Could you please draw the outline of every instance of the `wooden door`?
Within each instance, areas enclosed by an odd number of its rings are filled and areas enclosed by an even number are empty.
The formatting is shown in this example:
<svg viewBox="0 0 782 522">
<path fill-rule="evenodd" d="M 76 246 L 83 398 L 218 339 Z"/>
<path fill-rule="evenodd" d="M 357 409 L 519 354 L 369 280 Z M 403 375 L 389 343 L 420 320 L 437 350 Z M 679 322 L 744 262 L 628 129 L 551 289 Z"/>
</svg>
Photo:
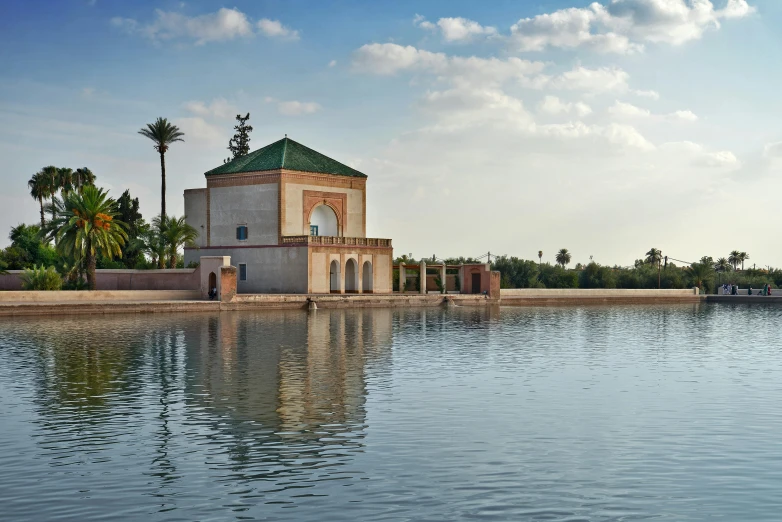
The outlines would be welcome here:
<svg viewBox="0 0 782 522">
<path fill-rule="evenodd" d="M 481 274 L 479 273 L 473 273 L 472 275 L 472 279 L 471 290 L 473 294 L 477 294 L 481 293 Z"/>
</svg>

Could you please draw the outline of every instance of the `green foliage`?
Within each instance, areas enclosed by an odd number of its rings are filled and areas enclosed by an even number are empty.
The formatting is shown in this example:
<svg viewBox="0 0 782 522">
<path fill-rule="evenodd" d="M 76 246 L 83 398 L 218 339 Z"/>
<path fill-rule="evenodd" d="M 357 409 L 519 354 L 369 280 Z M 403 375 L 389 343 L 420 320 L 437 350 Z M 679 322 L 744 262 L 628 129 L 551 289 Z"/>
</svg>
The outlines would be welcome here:
<svg viewBox="0 0 782 522">
<path fill-rule="evenodd" d="M 135 268 L 139 261 L 143 256 L 143 243 L 138 240 L 140 236 L 146 228 L 146 224 L 143 219 L 142 215 L 139 211 L 139 199 L 131 197 L 129 190 L 126 190 L 117 201 L 118 218 L 129 226 L 127 228 L 128 239 L 122 249 L 121 259 L 122 267 L 127 268 Z"/>
<path fill-rule="evenodd" d="M 199 267 L 200 266 L 200 262 L 195 261 L 191 261 L 187 264 L 186 268 L 190 268 L 194 269 Z"/>
<path fill-rule="evenodd" d="M 118 214 L 115 201 L 108 197 L 108 192 L 93 186 L 85 186 L 82 193 L 70 192 L 64 195 L 64 210 L 52 223 L 52 229 L 56 231 L 57 248 L 62 254 L 77 260 L 84 260 L 90 289 L 95 289 L 95 273 L 97 258 L 102 256 L 110 259 L 121 254 L 121 249 L 127 239 L 126 224 L 116 218 Z"/>
<path fill-rule="evenodd" d="M 8 238 L 12 241 L 11 245 L 0 251 L 0 262 L 4 263 L 10 270 L 21 270 L 35 265 L 44 266 L 51 266 L 57 264 L 58 256 L 53 248 L 42 241 L 42 235 L 40 226 L 21 224 L 12 228 Z"/>
<path fill-rule="evenodd" d="M 552 265 L 547 263 L 539 266 L 539 280 L 545 288 L 577 288 L 579 285 L 579 272 L 567 270 L 560 265 Z"/>
<path fill-rule="evenodd" d="M 714 287 L 714 281 L 715 273 L 713 265 L 713 259 L 710 258 L 702 260 L 705 262 L 694 263 L 688 268 L 686 270 L 689 281 L 689 286 L 697 287 L 702 290 Z"/>
<path fill-rule="evenodd" d="M 62 279 L 55 269 L 51 266 L 47 268 L 34 266 L 32 269 L 25 269 L 21 276 L 21 282 L 24 290 L 60 290 L 62 287 Z"/>
<path fill-rule="evenodd" d="M 247 113 L 246 116 L 236 115 L 236 119 L 238 123 L 234 128 L 236 132 L 234 136 L 229 141 L 228 149 L 231 153 L 232 157 L 225 160 L 226 163 L 240 156 L 248 154 L 250 150 L 250 140 L 249 133 L 253 131 L 253 127 L 246 124 L 250 117 L 250 113 Z"/>
<path fill-rule="evenodd" d="M 152 226 L 157 236 L 157 242 L 156 247 L 164 247 L 158 251 L 158 258 L 161 269 L 164 262 L 161 262 L 163 258 L 167 258 L 169 268 L 175 268 L 177 265 L 177 254 L 179 249 L 183 247 L 194 247 L 198 234 L 197 230 L 186 222 L 185 216 L 179 217 L 156 216 L 153 220 Z"/>
<path fill-rule="evenodd" d="M 610 267 L 602 266 L 594 262 L 590 262 L 581 272 L 579 276 L 579 286 L 583 288 L 594 288 L 611 289 L 617 287 L 617 276 Z"/>
<path fill-rule="evenodd" d="M 524 260 L 514 257 L 500 256 L 492 264 L 492 270 L 497 270 L 501 272 L 501 288 L 539 288 L 543 284 L 538 280 L 539 266 L 535 261 Z"/>
</svg>

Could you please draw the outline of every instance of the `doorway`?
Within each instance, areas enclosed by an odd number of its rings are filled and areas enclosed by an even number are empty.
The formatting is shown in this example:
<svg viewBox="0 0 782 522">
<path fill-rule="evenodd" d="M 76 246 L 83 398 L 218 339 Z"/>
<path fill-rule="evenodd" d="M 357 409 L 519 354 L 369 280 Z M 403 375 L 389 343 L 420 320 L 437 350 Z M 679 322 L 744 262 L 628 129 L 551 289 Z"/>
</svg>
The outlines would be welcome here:
<svg viewBox="0 0 782 522">
<path fill-rule="evenodd" d="M 355 260 L 351 258 L 347 260 L 345 268 L 345 293 L 358 293 L 358 269 L 357 264 Z"/>
<path fill-rule="evenodd" d="M 330 293 L 340 293 L 340 266 L 338 261 L 333 260 L 330 265 Z"/>
<path fill-rule="evenodd" d="M 472 273 L 471 276 L 471 293 L 476 294 L 481 294 L 481 273 Z"/>
<path fill-rule="evenodd" d="M 369 261 L 365 261 L 363 266 L 362 289 L 362 293 L 373 293 L 373 282 L 372 263 Z"/>
</svg>

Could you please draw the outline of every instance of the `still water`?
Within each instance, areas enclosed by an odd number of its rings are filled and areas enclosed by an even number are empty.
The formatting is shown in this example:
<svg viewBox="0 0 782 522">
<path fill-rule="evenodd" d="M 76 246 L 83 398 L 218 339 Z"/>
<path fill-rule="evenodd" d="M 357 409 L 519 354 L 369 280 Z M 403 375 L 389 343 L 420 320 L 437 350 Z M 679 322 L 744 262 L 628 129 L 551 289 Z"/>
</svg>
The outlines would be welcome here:
<svg viewBox="0 0 782 522">
<path fill-rule="evenodd" d="M 0 520 L 298 520 L 542 520 L 553 521 L 706 520 L 749 521 L 782 520 L 782 309 L 771 306 L 686 305 L 675 306 L 318 311 L 176 315 L 0 319 Z"/>
</svg>

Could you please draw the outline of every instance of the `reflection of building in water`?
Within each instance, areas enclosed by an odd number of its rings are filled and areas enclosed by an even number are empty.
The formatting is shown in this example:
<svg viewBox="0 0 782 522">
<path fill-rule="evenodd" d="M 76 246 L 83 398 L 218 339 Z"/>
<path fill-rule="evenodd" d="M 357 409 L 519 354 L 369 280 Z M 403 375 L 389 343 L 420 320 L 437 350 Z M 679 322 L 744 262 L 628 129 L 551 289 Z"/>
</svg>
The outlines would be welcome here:
<svg viewBox="0 0 782 522">
<path fill-rule="evenodd" d="M 266 434 L 312 442 L 338 432 L 361 430 L 364 424 L 365 380 L 365 364 L 369 361 L 390 357 L 392 310 L 360 310 L 322 310 L 309 314 L 298 311 L 265 312 L 261 314 L 232 313 L 208 318 L 196 331 L 187 332 L 185 341 L 188 347 L 191 378 L 188 384 L 188 394 L 216 413 L 223 415 L 235 423 L 248 423 Z"/>
</svg>

